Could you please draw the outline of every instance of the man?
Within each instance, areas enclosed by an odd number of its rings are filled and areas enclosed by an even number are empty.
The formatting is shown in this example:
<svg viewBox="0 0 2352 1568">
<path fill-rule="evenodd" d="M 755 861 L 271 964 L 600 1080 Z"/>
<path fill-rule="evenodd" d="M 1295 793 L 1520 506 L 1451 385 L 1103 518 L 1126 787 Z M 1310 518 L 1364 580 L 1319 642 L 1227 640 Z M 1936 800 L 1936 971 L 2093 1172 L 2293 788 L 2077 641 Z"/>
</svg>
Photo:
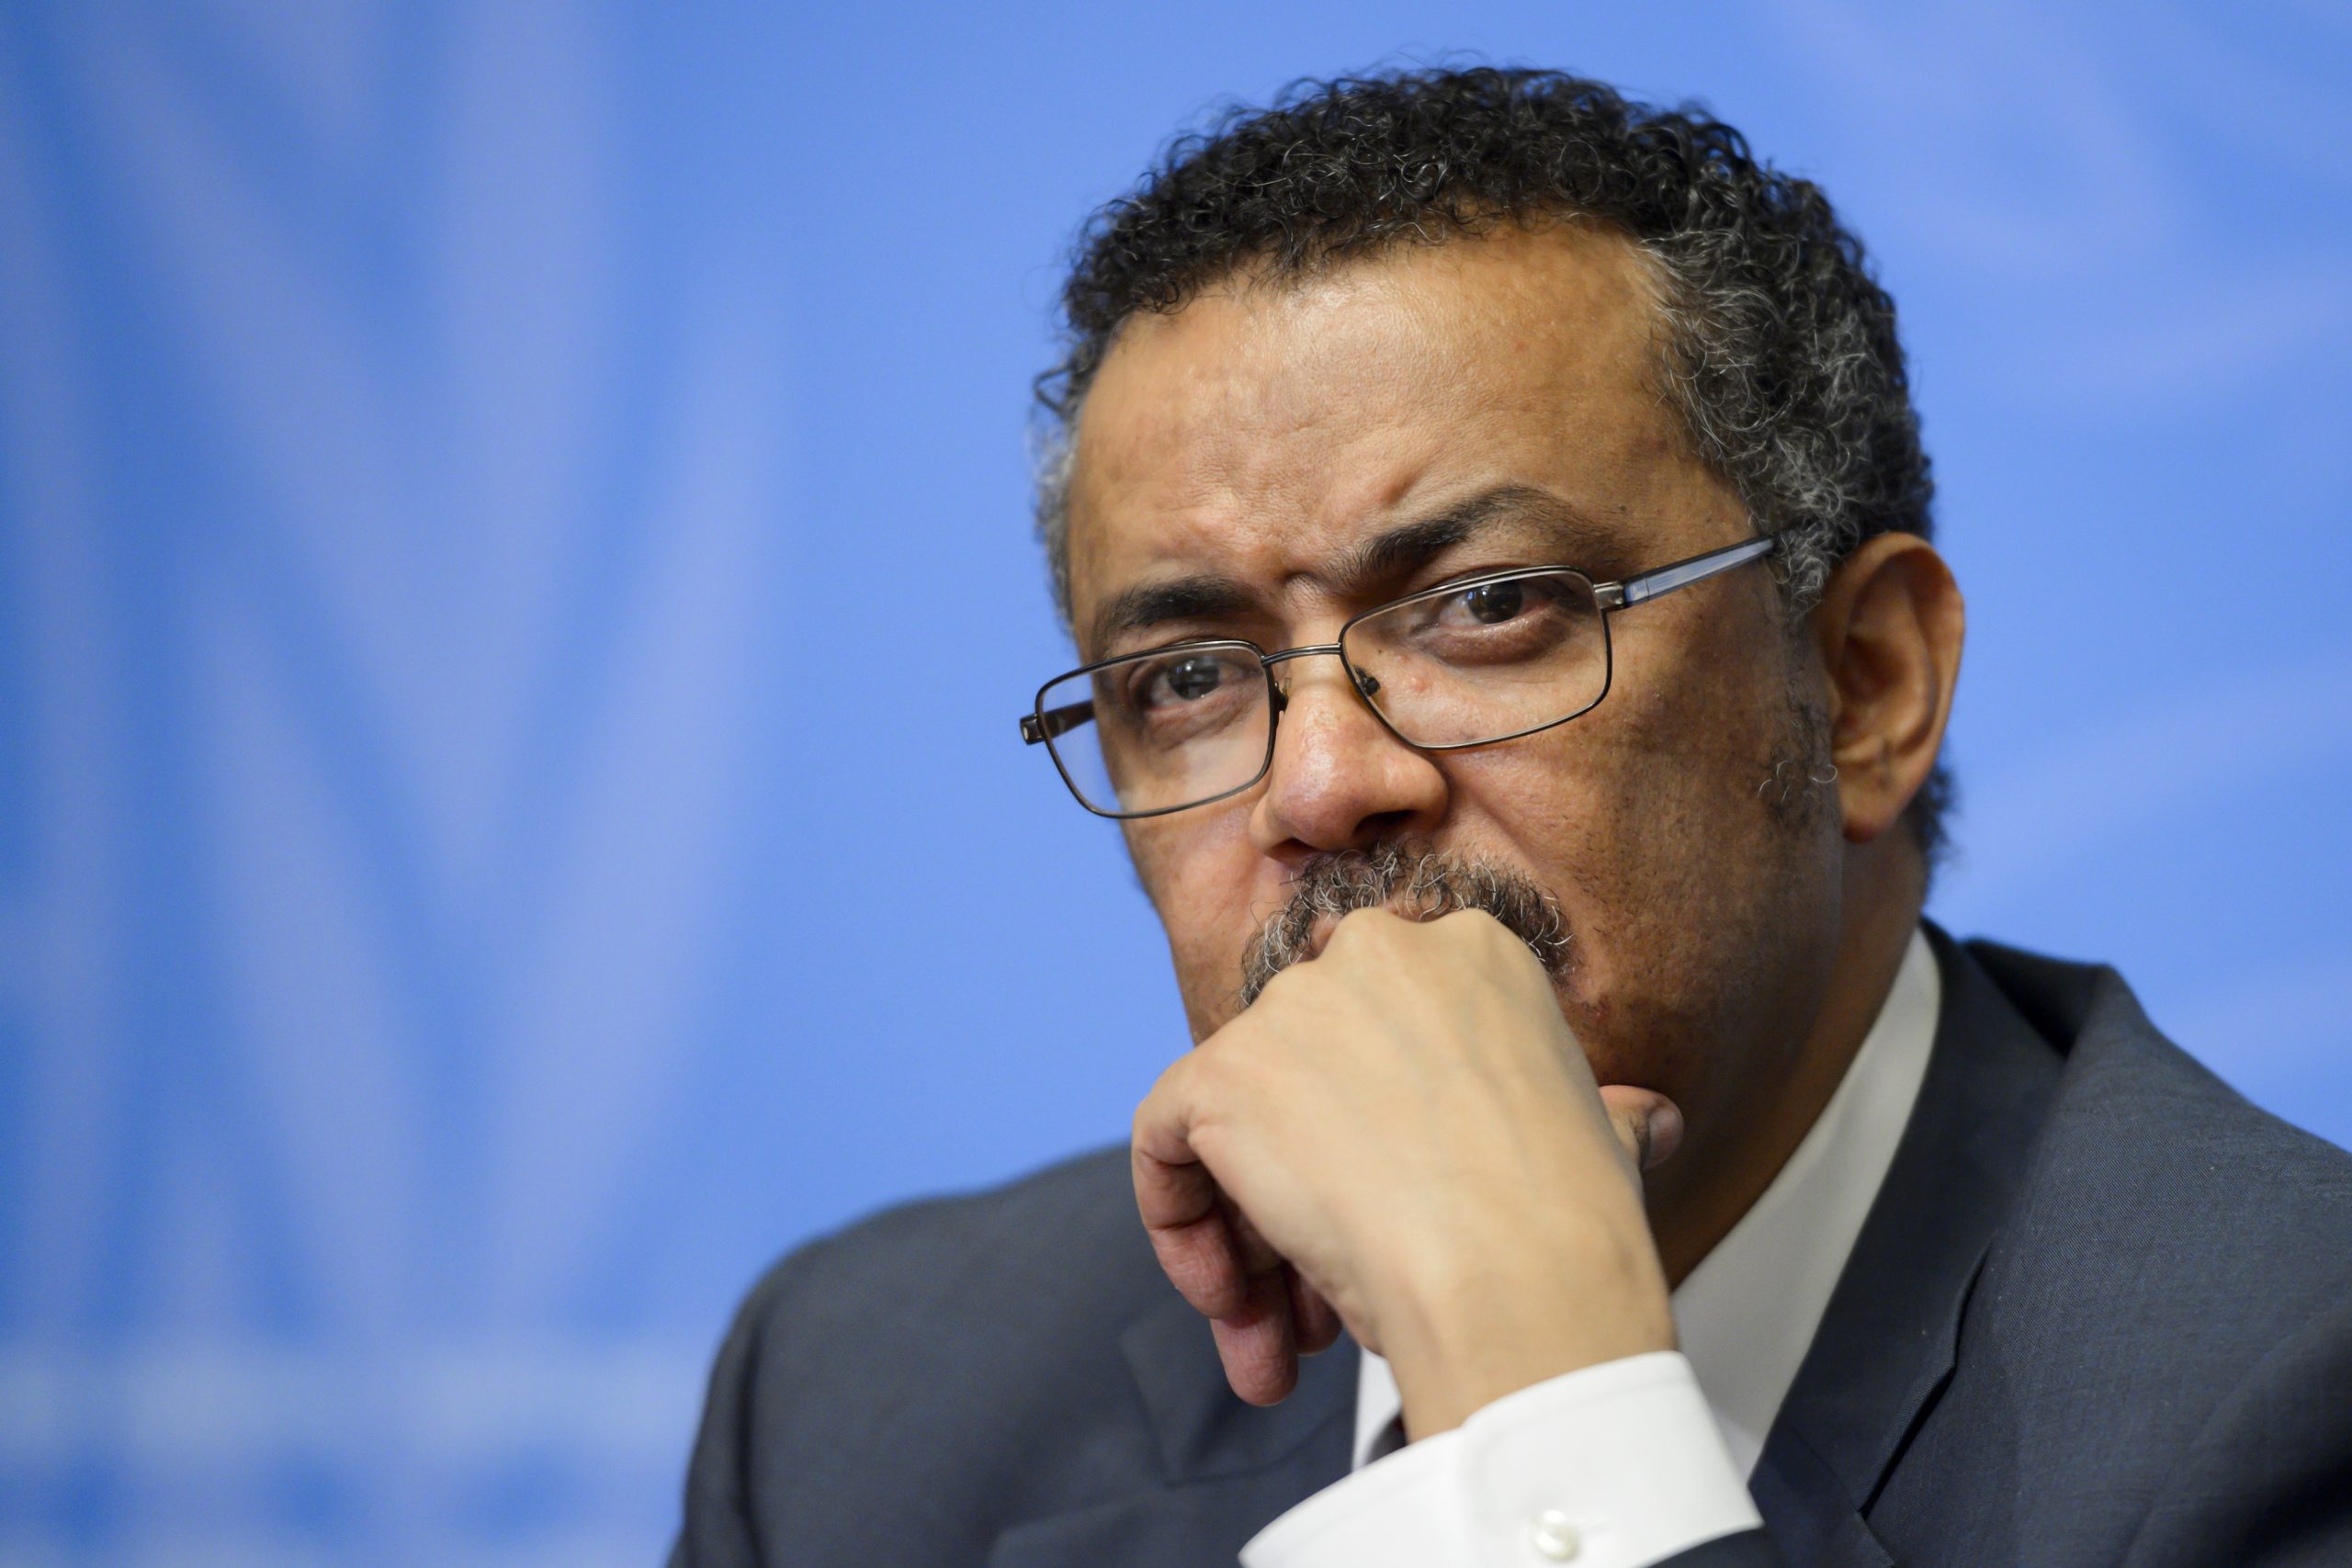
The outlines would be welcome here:
<svg viewBox="0 0 2352 1568">
<path fill-rule="evenodd" d="M 890 1213 L 790 1257 L 752 1293 L 721 1354 L 690 1478 L 677 1564 L 1419 1564 L 2273 1563 L 2352 1561 L 2352 1160 L 2253 1110 L 2155 1034 L 2116 975 L 1950 939 L 1920 920 L 1947 792 L 1937 766 L 1963 640 L 1962 595 L 1928 540 L 1929 488 L 1888 301 L 1817 189 L 1755 164 L 1728 128 L 1553 73 L 1476 70 L 1315 85 L 1192 144 L 1090 229 L 1068 290 L 1069 355 L 1043 389 L 1057 427 L 1043 530 L 1082 668 L 1046 684 L 1022 725 L 1085 807 L 1115 819 L 1167 931 L 1194 1041 L 1136 1111 L 1131 1144 L 992 1193 Z"/>
</svg>

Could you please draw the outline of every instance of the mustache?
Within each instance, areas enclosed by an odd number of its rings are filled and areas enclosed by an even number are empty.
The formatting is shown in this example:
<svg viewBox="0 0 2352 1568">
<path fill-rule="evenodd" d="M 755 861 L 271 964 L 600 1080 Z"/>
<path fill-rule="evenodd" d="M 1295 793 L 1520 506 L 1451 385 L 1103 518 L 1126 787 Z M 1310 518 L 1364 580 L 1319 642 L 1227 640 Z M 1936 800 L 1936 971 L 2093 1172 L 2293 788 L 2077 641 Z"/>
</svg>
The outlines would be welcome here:
<svg viewBox="0 0 2352 1568">
<path fill-rule="evenodd" d="M 1304 863 L 1293 879 L 1291 897 L 1265 924 L 1244 958 L 1240 1003 L 1251 1006 L 1277 974 L 1311 956 L 1313 930 L 1320 919 L 1370 908 L 1392 908 L 1408 918 L 1426 919 L 1464 909 L 1484 910 L 1521 939 L 1555 979 L 1569 967 L 1572 937 L 1557 900 L 1538 884 L 1514 869 L 1483 858 L 1453 854 L 1424 844 L 1400 840 L 1359 851 L 1324 852 Z"/>
</svg>

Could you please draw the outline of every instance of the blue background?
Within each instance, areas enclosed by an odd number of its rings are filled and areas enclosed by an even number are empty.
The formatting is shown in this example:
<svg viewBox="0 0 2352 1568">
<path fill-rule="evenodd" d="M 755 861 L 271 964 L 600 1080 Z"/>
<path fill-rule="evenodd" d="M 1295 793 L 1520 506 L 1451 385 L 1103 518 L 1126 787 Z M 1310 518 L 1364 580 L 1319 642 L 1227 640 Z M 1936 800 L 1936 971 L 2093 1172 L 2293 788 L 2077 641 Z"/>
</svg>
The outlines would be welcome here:
<svg viewBox="0 0 2352 1568">
<path fill-rule="evenodd" d="M 2338 1140 L 2352 1137 L 2351 556 L 2345 507 L 2352 456 L 2352 19 L 2333 4 L 2146 10 L 2090 4 L 1346 4 L 1040 6 L 118 4 L 0 6 L 0 1561 L 11 1564 L 642 1564 L 662 1549 L 707 1359 L 735 1296 L 780 1247 L 891 1198 L 1000 1178 L 1123 1132 L 1129 1108 L 1184 1037 L 1156 931 L 1107 829 L 1075 810 L 1011 719 L 1064 656 L 1027 531 L 1024 408 L 1067 238 L 1180 125 L 1298 75 L 1454 50 L 1576 66 L 1653 96 L 1699 96 L 1839 201 L 1902 302 L 1951 556 L 1973 611 L 1956 736 L 1962 853 L 1934 900 L 1948 924 L 2122 964 L 2163 1025 L 2262 1102 Z"/>
</svg>

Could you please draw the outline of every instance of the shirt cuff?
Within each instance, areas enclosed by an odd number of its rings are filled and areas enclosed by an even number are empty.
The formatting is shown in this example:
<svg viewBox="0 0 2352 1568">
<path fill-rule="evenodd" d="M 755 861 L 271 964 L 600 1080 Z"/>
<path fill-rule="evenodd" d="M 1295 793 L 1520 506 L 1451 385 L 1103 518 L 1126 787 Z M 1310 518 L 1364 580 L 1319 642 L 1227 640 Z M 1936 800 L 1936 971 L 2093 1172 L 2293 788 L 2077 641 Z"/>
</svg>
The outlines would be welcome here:
<svg viewBox="0 0 2352 1568">
<path fill-rule="evenodd" d="M 1644 1568 L 1708 1540 L 1761 1525 L 1686 1358 L 1668 1350 L 1590 1366 L 1516 1392 L 1474 1413 L 1461 1427 L 1414 1443 L 1316 1494 L 1274 1520 L 1243 1547 L 1242 1568 L 1546 1568 L 1564 1562 L 1584 1568 Z"/>
</svg>

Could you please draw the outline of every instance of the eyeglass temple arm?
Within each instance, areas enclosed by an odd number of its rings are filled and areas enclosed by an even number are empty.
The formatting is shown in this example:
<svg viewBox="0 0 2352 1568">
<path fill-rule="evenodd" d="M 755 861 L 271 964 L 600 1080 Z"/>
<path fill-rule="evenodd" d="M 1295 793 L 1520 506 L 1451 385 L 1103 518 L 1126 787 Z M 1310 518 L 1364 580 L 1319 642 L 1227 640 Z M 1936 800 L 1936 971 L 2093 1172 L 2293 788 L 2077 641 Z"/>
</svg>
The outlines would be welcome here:
<svg viewBox="0 0 2352 1568">
<path fill-rule="evenodd" d="M 1595 592 L 1604 609 L 1625 608 L 1684 587 L 1765 555 L 1777 547 L 1778 535 L 1746 541 L 1669 564 L 1621 582 L 1599 585 Z"/>
<path fill-rule="evenodd" d="M 1089 700 L 1020 716 L 1020 731 L 1025 744 L 1035 745 L 1061 735 L 1091 719 L 1093 716 L 1093 702 Z"/>
</svg>

